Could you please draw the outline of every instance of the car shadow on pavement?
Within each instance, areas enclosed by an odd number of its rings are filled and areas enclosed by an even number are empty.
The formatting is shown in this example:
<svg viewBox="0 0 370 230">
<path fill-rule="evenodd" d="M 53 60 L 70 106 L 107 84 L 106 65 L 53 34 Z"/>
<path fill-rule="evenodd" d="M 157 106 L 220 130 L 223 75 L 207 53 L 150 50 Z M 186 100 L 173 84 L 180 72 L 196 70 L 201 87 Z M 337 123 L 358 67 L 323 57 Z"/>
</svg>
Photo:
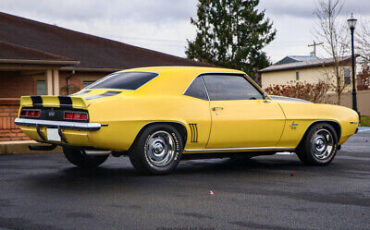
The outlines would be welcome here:
<svg viewBox="0 0 370 230">
<path fill-rule="evenodd" d="M 43 171 L 39 173 L 33 173 L 27 176 L 27 182 L 33 189 L 47 191 L 53 190 L 58 191 L 66 191 L 70 192 L 75 191 L 83 192 L 100 191 L 108 191 L 112 189 L 119 189 L 123 192 L 131 192 L 133 188 L 140 191 L 145 191 L 159 189 L 164 186 L 182 186 L 200 182 L 204 180 L 210 183 L 217 183 L 218 180 L 224 180 L 229 178 L 242 177 L 247 180 L 256 181 L 260 180 L 264 176 L 269 178 L 269 180 L 280 180 L 282 176 L 289 177 L 297 173 L 304 171 L 311 174 L 320 171 L 316 174 L 326 173 L 330 173 L 328 167 L 311 167 L 302 165 L 299 160 L 292 157 L 281 159 L 273 157 L 264 158 L 260 159 L 238 160 L 223 159 L 225 160 L 200 160 L 182 161 L 179 166 L 172 174 L 160 176 L 153 176 L 140 173 L 126 163 L 125 168 L 119 164 L 107 164 L 95 169 L 82 169 L 74 167 L 65 167 L 64 164 L 58 169 Z"/>
</svg>

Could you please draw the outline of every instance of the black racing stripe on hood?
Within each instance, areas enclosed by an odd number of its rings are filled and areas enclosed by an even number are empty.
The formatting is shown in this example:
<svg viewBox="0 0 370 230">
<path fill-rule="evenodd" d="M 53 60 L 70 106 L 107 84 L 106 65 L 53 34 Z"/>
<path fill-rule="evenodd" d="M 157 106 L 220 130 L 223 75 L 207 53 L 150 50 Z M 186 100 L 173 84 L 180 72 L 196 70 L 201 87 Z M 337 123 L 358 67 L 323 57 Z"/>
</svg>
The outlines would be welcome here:
<svg viewBox="0 0 370 230">
<path fill-rule="evenodd" d="M 33 107 L 43 107 L 43 104 L 41 96 L 31 96 L 32 104 L 33 102 Z"/>
<path fill-rule="evenodd" d="M 60 108 L 72 109 L 72 101 L 71 97 L 67 96 L 58 96 L 58 97 L 60 104 Z"/>
<path fill-rule="evenodd" d="M 117 95 L 121 93 L 121 91 L 108 91 L 102 94 L 89 96 L 84 98 L 84 99 L 88 100 L 90 100 L 106 97 L 113 96 Z"/>
</svg>

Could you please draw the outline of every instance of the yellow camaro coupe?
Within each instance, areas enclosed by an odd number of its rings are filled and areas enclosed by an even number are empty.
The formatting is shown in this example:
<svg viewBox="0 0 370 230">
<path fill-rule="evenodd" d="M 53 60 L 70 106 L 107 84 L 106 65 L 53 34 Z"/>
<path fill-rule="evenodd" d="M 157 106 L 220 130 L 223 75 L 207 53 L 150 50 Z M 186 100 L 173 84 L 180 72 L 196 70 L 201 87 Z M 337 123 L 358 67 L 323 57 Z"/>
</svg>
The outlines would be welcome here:
<svg viewBox="0 0 370 230">
<path fill-rule="evenodd" d="M 36 141 L 51 144 L 50 146 L 33 146 L 35 150 L 51 149 L 58 145 L 62 145 L 65 156 L 71 163 L 80 167 L 96 167 L 105 161 L 109 155 L 118 156 L 127 155 L 136 169 L 153 174 L 164 174 L 173 171 L 181 159 L 216 157 L 251 157 L 259 155 L 273 154 L 279 151 L 287 151 L 296 152 L 300 160 L 309 165 L 327 165 L 332 161 L 341 144 L 357 131 L 360 116 L 354 111 L 341 106 L 322 104 L 315 104 L 297 99 L 267 95 L 243 72 L 231 69 L 198 67 L 149 67 L 124 70 L 111 74 L 70 96 L 26 96 L 21 98 L 19 117 L 14 120 L 28 136 Z"/>
</svg>

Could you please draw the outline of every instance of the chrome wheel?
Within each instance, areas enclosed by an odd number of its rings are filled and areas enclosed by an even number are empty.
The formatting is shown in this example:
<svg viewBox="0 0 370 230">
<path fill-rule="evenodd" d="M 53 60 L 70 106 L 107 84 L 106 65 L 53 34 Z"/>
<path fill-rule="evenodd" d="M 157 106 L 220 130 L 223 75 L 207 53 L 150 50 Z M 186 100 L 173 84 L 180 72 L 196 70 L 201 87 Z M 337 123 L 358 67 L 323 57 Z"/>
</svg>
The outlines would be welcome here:
<svg viewBox="0 0 370 230">
<path fill-rule="evenodd" d="M 166 131 L 160 130 L 155 132 L 148 137 L 146 141 L 145 148 L 145 156 L 150 164 L 153 166 L 160 167 L 164 167 L 171 163 L 174 159 L 175 153 L 175 141 L 172 135 Z"/>
<path fill-rule="evenodd" d="M 335 147 L 334 149 L 335 142 L 332 135 L 329 130 L 323 129 L 319 129 L 314 133 L 312 141 L 312 149 L 315 157 L 321 160 L 325 160 L 332 156 L 333 151 L 334 153 Z"/>
</svg>

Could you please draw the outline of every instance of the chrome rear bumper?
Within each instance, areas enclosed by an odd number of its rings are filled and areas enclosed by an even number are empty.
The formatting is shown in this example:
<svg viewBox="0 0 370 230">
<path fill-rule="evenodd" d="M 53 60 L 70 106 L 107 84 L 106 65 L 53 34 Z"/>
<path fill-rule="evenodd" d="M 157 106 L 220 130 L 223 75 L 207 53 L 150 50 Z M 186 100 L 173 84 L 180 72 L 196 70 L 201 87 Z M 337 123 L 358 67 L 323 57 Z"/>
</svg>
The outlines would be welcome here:
<svg viewBox="0 0 370 230">
<path fill-rule="evenodd" d="M 99 123 L 88 123 L 72 122 L 58 121 L 46 120 L 28 119 L 20 118 L 16 118 L 14 122 L 14 123 L 18 125 L 29 126 L 33 126 L 37 127 L 42 126 L 49 127 L 64 128 L 69 129 L 84 130 L 95 131 L 100 129 L 102 125 Z"/>
</svg>

